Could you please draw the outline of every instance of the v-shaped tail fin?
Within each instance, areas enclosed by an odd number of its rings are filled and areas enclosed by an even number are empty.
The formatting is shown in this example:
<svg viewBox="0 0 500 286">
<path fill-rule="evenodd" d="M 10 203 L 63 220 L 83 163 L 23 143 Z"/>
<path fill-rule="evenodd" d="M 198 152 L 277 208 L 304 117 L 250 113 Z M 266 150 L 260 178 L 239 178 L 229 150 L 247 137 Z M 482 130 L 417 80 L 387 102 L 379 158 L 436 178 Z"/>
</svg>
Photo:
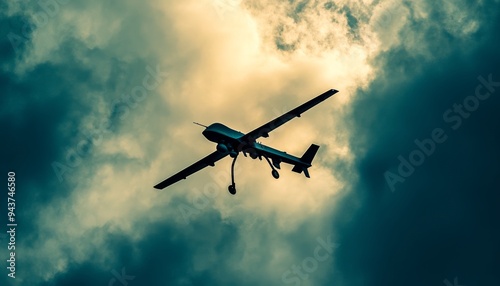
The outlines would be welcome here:
<svg viewBox="0 0 500 286">
<path fill-rule="evenodd" d="M 311 144 L 311 145 L 306 151 L 300 159 L 302 164 L 298 164 L 293 167 L 292 171 L 299 173 L 304 172 L 304 175 L 308 178 L 310 178 L 309 174 L 308 169 L 311 165 L 312 161 L 314 158 L 319 148 L 319 146 L 314 144 Z"/>
</svg>

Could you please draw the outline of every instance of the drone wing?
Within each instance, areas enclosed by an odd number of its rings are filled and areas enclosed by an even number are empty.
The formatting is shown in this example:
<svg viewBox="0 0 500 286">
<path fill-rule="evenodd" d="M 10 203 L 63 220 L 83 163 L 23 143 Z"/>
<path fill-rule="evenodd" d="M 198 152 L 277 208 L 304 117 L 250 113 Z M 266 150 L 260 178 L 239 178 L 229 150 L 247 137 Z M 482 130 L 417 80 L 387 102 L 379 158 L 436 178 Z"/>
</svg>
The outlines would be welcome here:
<svg viewBox="0 0 500 286">
<path fill-rule="evenodd" d="M 159 189 L 163 189 L 177 182 L 202 169 L 208 166 L 215 166 L 215 162 L 223 158 L 228 155 L 228 153 L 224 154 L 220 152 L 216 151 L 200 160 L 181 171 L 154 186 L 154 188 Z"/>
<path fill-rule="evenodd" d="M 255 140 L 260 137 L 265 137 L 266 139 L 269 135 L 269 132 L 279 127 L 290 120 L 296 117 L 300 117 L 301 114 L 338 92 L 337 90 L 331 89 L 324 93 L 314 98 L 292 110 L 271 121 L 248 133 L 241 138 L 244 141 L 250 142 Z"/>
</svg>

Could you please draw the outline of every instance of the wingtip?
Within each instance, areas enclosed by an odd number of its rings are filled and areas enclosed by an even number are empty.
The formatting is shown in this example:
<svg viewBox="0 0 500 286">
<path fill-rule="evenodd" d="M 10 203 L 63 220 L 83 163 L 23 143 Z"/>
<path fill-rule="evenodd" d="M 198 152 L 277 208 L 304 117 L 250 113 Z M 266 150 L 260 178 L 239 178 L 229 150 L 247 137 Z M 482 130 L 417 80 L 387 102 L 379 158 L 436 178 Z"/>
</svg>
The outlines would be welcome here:
<svg viewBox="0 0 500 286">
<path fill-rule="evenodd" d="M 165 188 L 166 187 L 161 185 L 163 184 L 160 183 L 156 185 L 152 188 L 158 189 L 156 190 L 161 190 Z"/>
<path fill-rule="evenodd" d="M 322 97 L 327 98 L 332 96 L 338 92 L 339 91 L 335 89 L 332 89 L 328 90 L 319 96 Z"/>
</svg>

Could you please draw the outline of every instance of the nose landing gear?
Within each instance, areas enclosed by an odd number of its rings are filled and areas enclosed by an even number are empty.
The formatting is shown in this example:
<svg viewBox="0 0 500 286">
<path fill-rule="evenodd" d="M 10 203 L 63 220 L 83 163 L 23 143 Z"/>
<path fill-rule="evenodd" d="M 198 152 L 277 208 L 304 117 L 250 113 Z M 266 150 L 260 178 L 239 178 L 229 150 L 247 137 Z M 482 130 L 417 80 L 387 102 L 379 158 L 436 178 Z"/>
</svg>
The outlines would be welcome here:
<svg viewBox="0 0 500 286">
<path fill-rule="evenodd" d="M 237 194 L 236 193 L 236 191 L 235 184 L 231 185 L 229 185 L 228 188 L 229 193 L 233 195 Z"/>
<path fill-rule="evenodd" d="M 233 157 L 233 161 L 231 167 L 231 185 L 228 186 L 228 190 L 230 194 L 235 195 L 236 193 L 236 188 L 234 180 L 234 166 L 239 153 L 236 153 L 236 156 Z"/>
<path fill-rule="evenodd" d="M 228 186 L 228 190 L 230 194 L 235 195 L 236 193 L 236 187 L 234 177 L 234 168 L 237 157 L 238 157 L 239 153 L 237 153 L 236 156 L 233 157 L 233 159 L 231 167 L 231 185 Z M 271 175 L 276 179 L 280 178 L 279 177 L 279 173 L 275 168 L 268 157 L 264 157 L 269 164 L 272 169 Z"/>
</svg>

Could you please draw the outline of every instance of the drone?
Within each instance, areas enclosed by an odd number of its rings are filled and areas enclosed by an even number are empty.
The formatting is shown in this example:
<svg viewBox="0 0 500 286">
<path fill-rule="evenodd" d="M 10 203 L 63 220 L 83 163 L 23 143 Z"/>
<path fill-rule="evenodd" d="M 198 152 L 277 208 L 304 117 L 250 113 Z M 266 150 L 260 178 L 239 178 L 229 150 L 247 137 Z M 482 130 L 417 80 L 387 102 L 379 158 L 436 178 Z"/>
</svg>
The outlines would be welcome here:
<svg viewBox="0 0 500 286">
<path fill-rule="evenodd" d="M 257 142 L 256 140 L 262 137 L 267 138 L 270 132 L 296 117 L 301 117 L 301 114 L 335 94 L 339 91 L 331 89 L 252 131 L 245 134 L 230 128 L 220 123 L 214 123 L 207 126 L 199 123 L 192 122 L 205 128 L 202 133 L 206 139 L 217 144 L 214 152 L 189 166 L 154 186 L 157 189 L 163 189 L 179 181 L 184 179 L 208 166 L 214 167 L 216 162 L 224 158 L 229 155 L 233 159 L 231 167 L 231 185 L 228 186 L 229 194 L 236 195 L 236 186 L 234 178 L 234 166 L 239 154 L 242 153 L 245 157 L 249 156 L 253 159 L 260 159 L 264 158 L 272 169 L 271 173 L 274 178 L 279 179 L 279 174 L 280 164 L 285 163 L 293 165 L 292 171 L 298 173 L 304 173 L 305 177 L 310 178 L 308 168 L 312 167 L 311 163 L 319 148 L 317 144 L 311 144 L 310 146 L 300 158 Z"/>
</svg>

